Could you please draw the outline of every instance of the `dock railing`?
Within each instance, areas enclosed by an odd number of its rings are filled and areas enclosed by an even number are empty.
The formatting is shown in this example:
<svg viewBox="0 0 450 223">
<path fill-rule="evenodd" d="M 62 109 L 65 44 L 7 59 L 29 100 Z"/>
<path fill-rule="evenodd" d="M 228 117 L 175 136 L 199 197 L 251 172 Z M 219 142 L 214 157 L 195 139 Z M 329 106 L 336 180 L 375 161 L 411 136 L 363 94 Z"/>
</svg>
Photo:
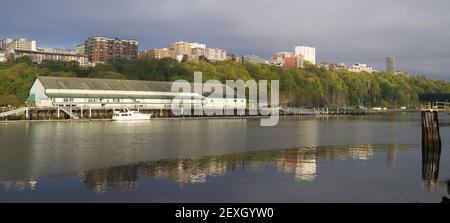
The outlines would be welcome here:
<svg viewBox="0 0 450 223">
<path fill-rule="evenodd" d="M 422 103 L 422 107 L 421 105 L 422 110 L 430 110 L 440 112 L 450 112 L 450 102 L 446 102 L 436 101 L 434 102 L 432 102 Z"/>
<path fill-rule="evenodd" d="M 24 107 L 20 108 L 13 110 L 8 111 L 0 113 L 0 118 L 9 116 L 23 113 L 26 113 L 27 117 L 28 115 L 28 107 Z"/>
<path fill-rule="evenodd" d="M 79 120 L 78 119 L 80 118 L 72 112 L 72 108 L 59 107 L 60 110 L 67 114 L 73 119 Z"/>
</svg>

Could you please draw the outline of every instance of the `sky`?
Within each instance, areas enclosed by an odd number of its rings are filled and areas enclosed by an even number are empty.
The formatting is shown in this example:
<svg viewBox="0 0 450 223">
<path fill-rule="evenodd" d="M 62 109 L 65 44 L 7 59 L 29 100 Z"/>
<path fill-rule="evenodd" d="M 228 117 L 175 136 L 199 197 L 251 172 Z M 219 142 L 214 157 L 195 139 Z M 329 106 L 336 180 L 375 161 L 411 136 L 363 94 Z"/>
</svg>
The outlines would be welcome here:
<svg viewBox="0 0 450 223">
<path fill-rule="evenodd" d="M 352 64 L 357 63 L 368 63 L 380 71 L 385 70 L 386 54 L 395 55 L 397 62 L 397 70 L 407 71 L 414 75 L 423 74 L 432 78 L 450 80 L 450 1 L 446 0 L 316 0 L 312 1 L 298 0 L 0 0 L 0 38 L 24 38 L 37 40 L 39 47 L 71 48 L 85 41 L 88 37 L 100 35 L 111 37 L 139 39 L 139 50 L 167 47 L 170 42 L 183 40 L 201 42 L 210 47 L 224 48 L 229 53 L 242 54 L 254 54 L 269 58 L 273 53 L 281 51 L 293 51 L 295 45 L 303 44 L 316 47 L 317 61 Z"/>
</svg>

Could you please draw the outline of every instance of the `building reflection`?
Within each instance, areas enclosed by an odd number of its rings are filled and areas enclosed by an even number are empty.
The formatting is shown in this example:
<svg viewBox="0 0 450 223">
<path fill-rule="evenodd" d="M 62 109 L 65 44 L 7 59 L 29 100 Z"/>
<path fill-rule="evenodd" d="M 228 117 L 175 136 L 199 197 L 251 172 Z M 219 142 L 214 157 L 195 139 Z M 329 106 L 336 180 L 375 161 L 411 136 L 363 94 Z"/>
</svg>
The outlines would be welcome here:
<svg viewBox="0 0 450 223">
<path fill-rule="evenodd" d="M 316 164 L 317 166 L 316 158 L 317 160 L 316 153 L 316 148 L 310 148 L 308 149 L 290 150 L 286 150 L 282 152 L 282 156 L 276 160 L 276 165 L 277 169 L 287 173 L 293 173 L 296 180 L 299 181 L 313 181 L 316 176 Z"/>
<path fill-rule="evenodd" d="M 292 175 L 295 180 L 299 182 L 303 182 L 314 181 L 317 176 L 317 165 L 320 160 L 344 160 L 348 159 L 361 160 L 369 160 L 374 153 L 374 148 L 371 144 L 362 146 L 338 147 L 313 147 L 305 148 L 251 152 L 236 154 L 204 157 L 188 159 L 166 160 L 141 163 L 133 165 L 122 166 L 85 171 L 79 175 L 80 181 L 84 182 L 86 186 L 95 191 L 101 193 L 111 189 L 130 189 L 138 186 L 139 177 L 142 176 L 167 179 L 181 186 L 187 184 L 206 183 L 208 177 L 215 176 L 223 176 L 230 172 L 243 170 L 250 171 L 259 170 L 265 166 L 262 164 L 271 164 L 278 170 Z"/>
<path fill-rule="evenodd" d="M 138 186 L 138 173 L 137 175 L 138 166 L 132 165 L 127 166 L 123 166 L 92 170 L 81 173 L 79 176 L 80 181 L 84 182 L 86 186 L 95 191 L 99 193 L 106 191 L 108 189 L 130 189 L 134 188 Z"/>
<path fill-rule="evenodd" d="M 392 145 L 394 146 L 390 146 L 387 150 L 387 167 L 390 169 L 396 168 L 395 167 L 397 156 L 397 152 L 398 150 L 397 145 Z"/>
<path fill-rule="evenodd" d="M 0 182 L 0 188 L 4 190 L 12 190 L 10 189 L 19 190 L 35 190 L 37 186 L 37 181 L 35 180 L 30 180 L 26 181 L 4 181 Z"/>
<path fill-rule="evenodd" d="M 149 177 L 159 179 L 167 179 L 181 186 L 188 184 L 204 183 L 208 181 L 208 177 L 219 176 L 224 176 L 228 173 L 238 171 L 258 171 L 271 166 L 277 170 L 290 175 L 296 181 L 305 183 L 315 181 L 321 171 L 318 167 L 320 162 L 332 160 L 333 161 L 344 161 L 349 160 L 366 161 L 371 159 L 377 151 L 387 154 L 387 167 L 393 166 L 395 162 L 395 157 L 398 150 L 404 148 L 401 146 L 384 146 L 362 145 L 360 146 L 335 146 L 311 147 L 277 150 L 250 152 L 217 156 L 209 156 L 196 158 L 167 160 L 154 161 L 114 167 L 93 169 L 79 173 L 76 176 L 86 187 L 98 193 L 102 193 L 110 190 L 124 190 L 133 189 L 138 187 L 140 178 L 145 177 Z M 424 179 L 433 179 L 429 182 L 437 182 L 437 178 L 438 154 L 430 153 L 424 160 Z M 35 180 L 28 181 L 0 182 L 0 188 L 7 189 L 35 189 L 37 184 Z"/>
</svg>

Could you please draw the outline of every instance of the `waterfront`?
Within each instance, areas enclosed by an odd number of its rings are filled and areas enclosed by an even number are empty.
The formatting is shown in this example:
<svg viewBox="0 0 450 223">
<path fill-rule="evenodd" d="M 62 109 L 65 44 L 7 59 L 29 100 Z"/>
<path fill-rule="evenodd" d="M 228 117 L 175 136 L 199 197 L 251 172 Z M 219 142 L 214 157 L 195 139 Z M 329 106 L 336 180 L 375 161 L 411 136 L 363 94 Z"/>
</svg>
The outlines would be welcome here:
<svg viewBox="0 0 450 223">
<path fill-rule="evenodd" d="M 420 117 L 419 113 L 399 113 L 399 114 L 318 118 L 311 117 L 283 118 L 277 127 L 260 127 L 258 120 L 251 119 L 221 120 L 154 120 L 150 122 L 121 123 L 107 122 L 32 122 L 0 124 L 0 202 L 23 201 L 37 202 L 41 201 L 98 202 L 116 201 L 131 202 L 356 202 L 439 202 L 443 196 L 448 196 L 446 185 L 450 177 L 449 165 L 450 155 L 448 116 L 442 116 L 441 136 L 443 145 L 438 179 L 422 179 Z"/>
</svg>

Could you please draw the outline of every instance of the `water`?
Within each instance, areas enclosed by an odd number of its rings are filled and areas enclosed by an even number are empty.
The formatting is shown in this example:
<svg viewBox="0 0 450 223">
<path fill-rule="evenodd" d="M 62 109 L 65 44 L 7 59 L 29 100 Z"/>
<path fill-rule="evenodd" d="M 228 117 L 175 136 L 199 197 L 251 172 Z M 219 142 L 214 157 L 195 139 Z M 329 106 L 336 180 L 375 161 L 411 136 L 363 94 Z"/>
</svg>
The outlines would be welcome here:
<svg viewBox="0 0 450 223">
<path fill-rule="evenodd" d="M 448 196 L 450 150 L 448 115 L 440 116 L 443 145 L 439 163 L 432 161 L 431 165 L 439 165 L 438 176 L 422 175 L 423 168 L 429 172 L 429 165 L 422 165 L 420 113 L 409 114 L 405 113 L 395 115 L 321 118 L 285 118 L 275 127 L 259 127 L 259 120 L 153 120 L 149 122 L 118 123 L 114 122 L 41 122 L 0 124 L 0 202 L 439 202 L 443 196 Z"/>
</svg>

